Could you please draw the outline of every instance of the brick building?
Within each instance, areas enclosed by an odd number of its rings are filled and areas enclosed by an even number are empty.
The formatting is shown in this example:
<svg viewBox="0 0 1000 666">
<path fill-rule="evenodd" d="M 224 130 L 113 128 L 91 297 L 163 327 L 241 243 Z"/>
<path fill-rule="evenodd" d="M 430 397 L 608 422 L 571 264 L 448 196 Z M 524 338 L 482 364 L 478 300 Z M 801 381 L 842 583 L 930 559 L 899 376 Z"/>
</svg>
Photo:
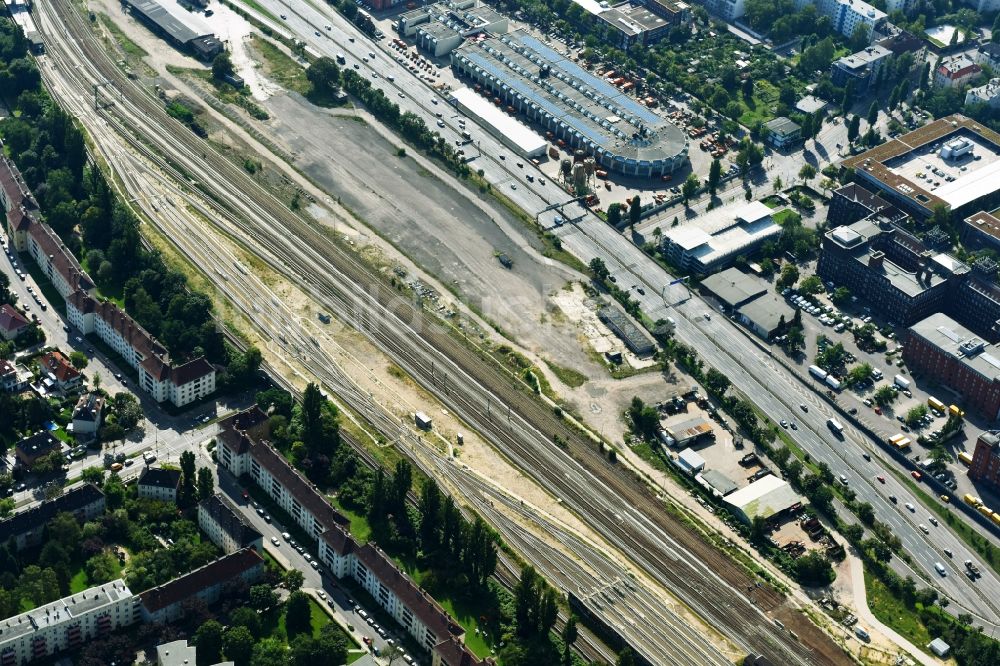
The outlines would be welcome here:
<svg viewBox="0 0 1000 666">
<path fill-rule="evenodd" d="M 973 455 L 973 460 L 968 472 L 970 479 L 988 482 L 1000 490 L 1000 437 L 992 433 L 987 432 L 982 434 L 977 440 Z"/>
<path fill-rule="evenodd" d="M 966 407 L 982 414 L 992 421 L 1000 417 L 1000 351 L 946 315 L 938 312 L 910 327 L 904 347 L 903 358 L 912 372 L 942 384 L 962 395 Z"/>
</svg>

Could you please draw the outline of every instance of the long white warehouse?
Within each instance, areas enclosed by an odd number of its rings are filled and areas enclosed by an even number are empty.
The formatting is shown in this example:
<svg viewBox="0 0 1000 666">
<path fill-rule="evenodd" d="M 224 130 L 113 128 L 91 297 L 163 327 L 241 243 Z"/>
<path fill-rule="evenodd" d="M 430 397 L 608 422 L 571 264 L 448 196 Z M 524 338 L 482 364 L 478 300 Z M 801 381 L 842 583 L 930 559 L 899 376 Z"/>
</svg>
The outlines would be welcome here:
<svg viewBox="0 0 1000 666">
<path fill-rule="evenodd" d="M 547 142 L 543 137 L 523 123 L 506 113 L 470 88 L 464 87 L 456 90 L 451 94 L 451 101 L 460 110 L 470 116 L 506 145 L 523 157 L 530 158 L 541 156 L 545 153 Z"/>
</svg>

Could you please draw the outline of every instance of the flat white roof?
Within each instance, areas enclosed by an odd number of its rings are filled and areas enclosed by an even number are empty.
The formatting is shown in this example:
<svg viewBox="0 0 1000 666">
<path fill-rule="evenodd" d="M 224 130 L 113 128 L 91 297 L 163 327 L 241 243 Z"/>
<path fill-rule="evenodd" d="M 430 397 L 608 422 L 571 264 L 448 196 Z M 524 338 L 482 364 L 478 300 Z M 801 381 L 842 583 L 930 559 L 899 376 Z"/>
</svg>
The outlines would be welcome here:
<svg viewBox="0 0 1000 666">
<path fill-rule="evenodd" d="M 702 229 L 692 224 L 690 224 L 668 232 L 668 236 L 672 242 L 678 245 L 686 251 L 689 251 L 707 243 L 711 240 L 711 236 Z"/>
<path fill-rule="evenodd" d="M 724 499 L 727 503 L 739 510 L 750 519 L 757 516 L 766 518 L 785 510 L 802 501 L 800 497 L 785 480 L 773 475 L 768 475 L 729 495 Z"/>
<path fill-rule="evenodd" d="M 488 100 L 469 88 L 463 87 L 452 92 L 451 97 L 480 120 L 490 125 L 498 135 L 503 137 L 515 144 L 524 155 L 535 155 L 544 152 L 548 144 L 546 139 L 526 125 L 501 110 Z"/>
<path fill-rule="evenodd" d="M 574 3 L 580 6 L 588 12 L 594 15 L 596 15 L 608 10 L 611 6 L 602 6 L 598 0 L 573 0 Z"/>
<path fill-rule="evenodd" d="M 737 211 L 736 216 L 738 219 L 748 223 L 755 222 L 771 215 L 771 209 L 760 201 L 755 201 L 746 205 Z"/>
<path fill-rule="evenodd" d="M 997 191 L 1000 187 L 997 180 L 1000 175 L 1000 159 L 957 179 L 952 182 L 944 184 L 933 191 L 934 194 L 943 200 L 953 209 L 958 208 L 975 200 L 989 195 Z"/>
</svg>

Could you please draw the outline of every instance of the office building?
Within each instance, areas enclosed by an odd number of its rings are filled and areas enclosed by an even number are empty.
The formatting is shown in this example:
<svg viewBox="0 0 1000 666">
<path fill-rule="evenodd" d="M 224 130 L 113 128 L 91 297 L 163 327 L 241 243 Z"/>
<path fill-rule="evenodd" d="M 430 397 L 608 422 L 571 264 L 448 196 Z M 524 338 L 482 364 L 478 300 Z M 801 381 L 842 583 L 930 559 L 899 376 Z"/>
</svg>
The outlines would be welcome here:
<svg viewBox="0 0 1000 666">
<path fill-rule="evenodd" d="M 889 208 L 890 204 L 881 197 L 873 193 L 856 183 L 849 183 L 833 190 L 827 216 L 827 224 L 829 228 L 852 224 L 873 214 Z M 897 217 L 901 220 L 906 216 L 900 212 Z"/>
<path fill-rule="evenodd" d="M 748 204 L 721 206 L 710 211 L 693 222 L 664 231 L 661 243 L 669 261 L 682 270 L 702 274 L 707 274 L 729 265 L 739 256 L 749 256 L 764 242 L 779 237 L 783 229 L 772 219 L 770 208 L 759 201 Z"/>
<path fill-rule="evenodd" d="M 395 24 L 397 32 L 403 37 L 412 37 L 418 47 L 437 57 L 445 56 L 464 42 L 467 38 L 484 33 L 499 34 L 506 32 L 508 27 L 507 18 L 488 6 L 478 4 L 475 0 L 446 0 L 415 8 L 400 15 Z"/>
<path fill-rule="evenodd" d="M 1000 418 L 1000 351 L 946 315 L 938 312 L 911 326 L 904 345 L 903 358 L 911 372 L 919 373 L 928 380 L 942 384 L 960 394 L 966 408 L 977 411 L 991 421 Z"/>
<path fill-rule="evenodd" d="M 650 7 L 629 2 L 622 2 L 598 14 L 598 28 L 603 34 L 606 41 L 623 50 L 627 50 L 635 45 L 650 46 L 663 39 L 674 25 Z"/>
</svg>

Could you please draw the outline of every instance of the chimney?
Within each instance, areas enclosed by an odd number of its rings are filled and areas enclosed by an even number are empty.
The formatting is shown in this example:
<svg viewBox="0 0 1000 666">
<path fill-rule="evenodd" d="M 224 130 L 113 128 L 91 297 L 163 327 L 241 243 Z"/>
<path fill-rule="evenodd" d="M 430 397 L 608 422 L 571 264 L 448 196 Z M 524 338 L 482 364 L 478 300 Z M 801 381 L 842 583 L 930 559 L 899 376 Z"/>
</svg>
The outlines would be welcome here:
<svg viewBox="0 0 1000 666">
<path fill-rule="evenodd" d="M 882 270 L 885 256 L 883 251 L 875 251 L 870 254 L 869 260 L 868 264 L 869 268 L 874 269 Z"/>
</svg>

